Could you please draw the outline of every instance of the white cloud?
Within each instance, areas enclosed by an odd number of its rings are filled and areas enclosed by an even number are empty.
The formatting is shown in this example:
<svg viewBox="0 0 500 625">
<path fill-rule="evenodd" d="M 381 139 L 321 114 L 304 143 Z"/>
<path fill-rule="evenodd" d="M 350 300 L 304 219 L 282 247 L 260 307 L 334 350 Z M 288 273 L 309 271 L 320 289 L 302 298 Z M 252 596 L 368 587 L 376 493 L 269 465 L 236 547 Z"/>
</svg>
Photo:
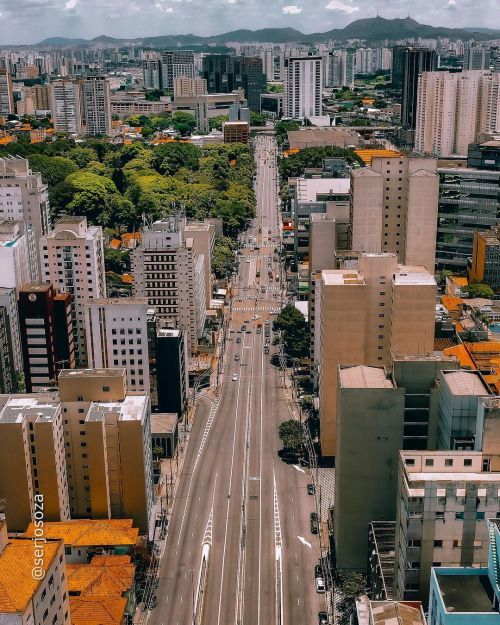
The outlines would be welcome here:
<svg viewBox="0 0 500 625">
<path fill-rule="evenodd" d="M 359 7 L 346 3 L 341 0 L 332 0 L 324 7 L 328 10 L 336 11 L 347 14 L 351 14 L 359 11 Z"/>
<path fill-rule="evenodd" d="M 448 0 L 448 7 L 455 7 L 456 5 L 456 0 Z"/>
<path fill-rule="evenodd" d="M 78 0 L 67 0 L 65 6 L 66 9 L 69 10 L 75 8 L 78 2 Z"/>
<path fill-rule="evenodd" d="M 297 6 L 298 5 L 286 5 L 288 6 L 284 6 L 282 10 L 284 14 L 294 15 L 302 12 L 302 8 Z"/>
</svg>

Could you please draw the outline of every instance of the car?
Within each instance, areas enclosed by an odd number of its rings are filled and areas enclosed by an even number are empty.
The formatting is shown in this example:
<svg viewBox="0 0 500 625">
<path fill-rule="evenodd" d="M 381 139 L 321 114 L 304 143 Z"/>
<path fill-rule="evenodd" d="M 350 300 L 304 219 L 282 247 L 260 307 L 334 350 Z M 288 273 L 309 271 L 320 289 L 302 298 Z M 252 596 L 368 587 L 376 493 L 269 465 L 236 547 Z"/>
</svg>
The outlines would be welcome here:
<svg viewBox="0 0 500 625">
<path fill-rule="evenodd" d="M 314 495 L 315 493 L 315 485 L 311 483 L 307 484 L 307 493 L 310 495 Z"/>
<path fill-rule="evenodd" d="M 244 324 L 249 324 L 250 322 L 250 320 L 244 320 Z"/>
<path fill-rule="evenodd" d="M 239 335 L 236 339 L 236 343 L 241 343 L 241 338 Z"/>
<path fill-rule="evenodd" d="M 256 331 L 257 334 L 261 334 L 261 329 L 259 326 Z"/>
<path fill-rule="evenodd" d="M 265 322 L 266 327 L 267 326 L 270 326 L 270 322 L 271 323 L 269 319 L 268 318 Z"/>
<path fill-rule="evenodd" d="M 269 353 L 269 348 L 267 347 L 265 347 L 264 352 L 265 355 L 268 355 Z"/>
<path fill-rule="evenodd" d="M 320 612 L 318 612 L 318 625 L 328 625 L 328 615 L 326 612 L 322 611 Z"/>
<path fill-rule="evenodd" d="M 271 310 L 269 314 L 273 316 L 275 316 L 279 314 L 279 312 L 275 310 L 272 311 Z"/>
<path fill-rule="evenodd" d="M 316 564 L 315 567 L 315 578 L 322 578 L 323 576 L 323 572 L 322 567 L 320 564 Z"/>
<path fill-rule="evenodd" d="M 261 288 L 261 293 L 265 293 L 266 291 L 266 289 L 263 285 Z"/>
<path fill-rule="evenodd" d="M 252 320 L 256 321 L 254 320 L 258 320 L 262 317 L 261 316 L 257 314 L 253 316 L 252 319 Z"/>
<path fill-rule="evenodd" d="M 318 516 L 316 512 L 312 512 L 310 516 L 310 523 L 311 533 L 316 534 L 320 533 L 319 532 L 319 527 Z"/>
<path fill-rule="evenodd" d="M 241 332 L 245 332 L 246 330 L 246 325 L 242 325 L 241 330 Z"/>
<path fill-rule="evenodd" d="M 325 593 L 326 591 L 325 584 L 323 578 L 316 578 L 316 592 L 319 593 Z"/>
<path fill-rule="evenodd" d="M 238 379 L 238 378 L 237 374 L 233 374 L 232 377 L 232 381 L 237 381 Z"/>
<path fill-rule="evenodd" d="M 247 265 L 249 262 L 250 264 L 250 260 L 248 257 L 246 260 Z"/>
<path fill-rule="evenodd" d="M 239 354 L 235 354 L 235 361 L 239 361 L 240 360 L 240 356 Z"/>
</svg>

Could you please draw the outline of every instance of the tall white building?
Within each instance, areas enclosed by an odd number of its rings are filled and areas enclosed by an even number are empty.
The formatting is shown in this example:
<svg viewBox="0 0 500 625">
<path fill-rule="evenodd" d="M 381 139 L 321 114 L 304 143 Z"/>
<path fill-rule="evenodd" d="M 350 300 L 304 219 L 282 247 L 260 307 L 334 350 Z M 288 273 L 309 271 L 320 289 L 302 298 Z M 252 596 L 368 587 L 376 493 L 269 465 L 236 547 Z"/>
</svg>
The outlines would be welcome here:
<svg viewBox="0 0 500 625">
<path fill-rule="evenodd" d="M 132 252 L 132 272 L 134 276 L 134 284 L 133 291 L 135 296 L 147 298 L 149 306 L 155 308 L 157 318 L 166 325 L 183 329 L 187 332 L 190 351 L 194 354 L 197 350 L 198 339 L 202 336 L 205 320 L 205 279 L 204 256 L 196 253 L 192 237 L 184 237 L 182 230 L 174 219 L 156 222 L 149 228 L 143 232 L 142 244 Z"/>
<path fill-rule="evenodd" d="M 285 58 L 284 85 L 284 116 L 291 118 L 302 118 L 322 115 L 322 66 L 323 60 L 321 56 L 307 56 L 305 57 L 291 57 Z"/>
<path fill-rule="evenodd" d="M 51 112 L 55 130 L 59 132 L 74 133 L 78 134 L 82 132 L 82 87 L 80 81 L 67 79 L 59 79 L 51 82 L 50 87 L 50 102 Z"/>
<path fill-rule="evenodd" d="M 0 69 L 0 115 L 6 115 L 14 113 L 13 88 L 11 76 L 9 71 L 4 69 Z"/>
<path fill-rule="evenodd" d="M 24 284 L 37 281 L 38 277 L 37 275 L 33 281 L 33 269 L 38 270 L 38 265 L 30 266 L 28 239 L 26 234 L 23 231 L 23 224 L 15 221 L 4 221 L 0 223 L 0 287 L 15 288 L 18 292 Z"/>
<path fill-rule="evenodd" d="M 60 292 L 72 294 L 73 324 L 75 340 L 75 354 L 78 364 L 85 365 L 87 361 L 84 302 L 89 298 L 101 298 L 106 296 L 103 235 L 101 227 L 89 226 L 85 217 L 64 217 L 57 221 L 54 229 L 40 240 L 40 252 L 42 268 L 42 281 L 52 283 Z"/>
<path fill-rule="evenodd" d="M 82 79 L 83 87 L 83 100 L 85 127 L 86 134 L 91 135 L 111 135 L 111 108 L 110 87 L 108 79 L 100 75 L 87 75 Z"/>
<path fill-rule="evenodd" d="M 38 245 L 40 238 L 48 233 L 51 227 L 47 184 L 43 183 L 41 175 L 31 170 L 27 159 L 16 157 L 0 158 L 0 220 L 23 222 L 28 245 L 29 258 L 32 269 L 32 278 L 38 280 L 40 264 Z"/>
<path fill-rule="evenodd" d="M 87 300 L 85 307 L 85 325 L 87 337 L 89 367 L 99 369 L 118 368 L 125 369 L 128 389 L 134 392 L 144 391 L 149 392 L 149 367 L 147 325 L 147 316 L 148 304 L 146 298 L 101 298 Z"/>
<path fill-rule="evenodd" d="M 326 85 L 332 87 L 346 87 L 353 88 L 354 86 L 355 62 L 354 52 L 351 50 L 336 50 L 329 53 L 328 58 L 327 82 Z"/>
<path fill-rule="evenodd" d="M 415 151 L 440 156 L 448 156 L 454 154 L 466 155 L 469 144 L 475 141 L 479 133 L 500 133 L 500 73 L 478 70 L 472 70 L 459 73 L 441 72 L 423 72 L 419 78 L 417 101 L 415 141 Z"/>
</svg>

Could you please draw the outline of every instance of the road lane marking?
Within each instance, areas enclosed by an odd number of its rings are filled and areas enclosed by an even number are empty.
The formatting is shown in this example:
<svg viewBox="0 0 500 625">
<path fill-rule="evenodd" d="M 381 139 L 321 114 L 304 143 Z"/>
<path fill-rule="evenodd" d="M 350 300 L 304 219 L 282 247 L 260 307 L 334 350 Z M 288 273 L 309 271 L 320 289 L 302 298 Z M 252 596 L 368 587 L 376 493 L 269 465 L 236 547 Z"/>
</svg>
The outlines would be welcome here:
<svg viewBox="0 0 500 625">
<path fill-rule="evenodd" d="M 306 546 L 311 549 L 312 547 L 311 543 L 308 542 L 305 538 L 301 536 L 297 536 L 300 542 Z"/>
<path fill-rule="evenodd" d="M 302 473 L 305 473 L 304 469 L 298 465 L 293 465 L 294 468 L 298 471 Z"/>
</svg>

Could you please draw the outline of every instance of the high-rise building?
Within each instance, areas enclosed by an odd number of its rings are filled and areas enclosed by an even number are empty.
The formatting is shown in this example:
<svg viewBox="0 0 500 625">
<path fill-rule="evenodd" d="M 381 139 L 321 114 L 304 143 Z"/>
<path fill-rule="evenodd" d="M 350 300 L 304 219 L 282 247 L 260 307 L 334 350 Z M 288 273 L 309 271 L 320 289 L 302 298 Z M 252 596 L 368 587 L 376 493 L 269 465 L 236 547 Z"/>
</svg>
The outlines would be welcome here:
<svg viewBox="0 0 500 625">
<path fill-rule="evenodd" d="M 405 129 L 414 130 L 418 127 L 416 114 L 417 106 L 417 98 L 418 80 L 419 76 L 422 72 L 433 71 L 437 69 L 437 56 L 435 50 L 424 48 L 406 48 L 405 52 L 404 61 L 402 96 L 402 107 L 401 112 L 402 124 Z"/>
<path fill-rule="evenodd" d="M 500 233 L 497 228 L 487 231 L 474 231 L 472 261 L 469 271 L 469 279 L 471 283 L 486 283 L 496 292 L 500 292 Z"/>
<path fill-rule="evenodd" d="M 474 143 L 480 133 L 497 133 L 500 129 L 500 74 L 478 70 L 459 72 L 423 72 L 419 79 L 418 95 L 416 116 L 417 120 L 415 135 L 415 151 L 440 156 L 447 156 L 455 154 L 467 155 L 469 144 Z"/>
<path fill-rule="evenodd" d="M 12 361 L 6 366 L 6 370 L 14 369 L 16 378 L 16 383 L 14 389 L 1 392 L 16 392 L 21 385 L 21 379 L 24 374 L 22 347 L 19 323 L 17 296 L 15 288 L 6 288 L 0 287 L 0 308 L 2 308 L 7 318 L 6 323 L 8 324 L 5 339 L 8 345 L 4 345 L 3 350 L 5 354 L 12 350 Z"/>
<path fill-rule="evenodd" d="M 498 512 L 500 480 L 500 473 L 490 472 L 483 463 L 483 454 L 478 451 L 426 451 L 418 452 L 404 451 L 400 453 L 399 485 L 396 506 L 397 514 L 395 552 L 395 599 L 420 599 L 427 604 L 432 566 L 458 566 L 477 567 L 486 566 L 488 561 L 488 529 L 485 519 L 495 519 Z M 467 372 L 452 372 L 457 376 Z"/>
<path fill-rule="evenodd" d="M 422 267 L 398 265 L 396 254 L 380 254 L 360 254 L 358 269 L 323 270 L 321 274 L 319 305 L 320 340 L 319 373 L 321 436 L 322 452 L 324 456 L 335 456 L 337 443 L 336 421 L 337 405 L 337 367 L 343 365 L 388 366 L 392 354 L 428 354 L 434 350 L 434 336 L 436 284 L 432 275 Z"/>
<path fill-rule="evenodd" d="M 135 296 L 148 298 L 148 305 L 154 307 L 158 318 L 170 327 L 183 329 L 187 332 L 190 353 L 197 352 L 198 339 L 202 336 L 205 320 L 205 279 L 204 256 L 196 253 L 192 236 L 184 236 L 179 223 L 174 218 L 167 221 L 155 222 L 150 229 L 144 229 L 141 245 L 132 251 L 132 272 L 134 276 L 133 292 Z"/>
<path fill-rule="evenodd" d="M 23 222 L 24 226 L 24 231 L 27 237 L 30 267 L 32 267 L 32 276 L 37 276 L 40 269 L 40 262 L 38 247 L 40 238 L 48 233 L 51 228 L 48 189 L 47 185 L 43 183 L 41 175 L 31 170 L 27 159 L 16 157 L 6 157 L 0 159 L 0 220 Z"/>
<path fill-rule="evenodd" d="M 215 241 L 215 225 L 207 221 L 203 222 L 196 222 L 192 221 L 185 224 L 183 229 L 185 238 L 191 238 L 193 241 L 193 251 L 198 255 L 202 255 L 204 259 L 204 271 L 205 294 L 206 310 L 210 309 L 211 305 L 212 291 L 212 266 L 211 261 L 213 256 Z M 161 411 L 165 413 L 170 411 Z"/>
<path fill-rule="evenodd" d="M 68 471 L 69 501 L 71 516 L 75 518 L 118 518 L 132 519 L 142 533 L 147 533 L 152 520 L 153 488 L 150 419 L 150 405 L 148 393 L 127 391 L 125 370 L 121 369 L 64 370 L 59 377 L 59 395 L 64 417 L 64 438 Z"/>
<path fill-rule="evenodd" d="M 111 105 L 109 80 L 105 77 L 100 75 L 87 75 L 82 78 L 83 104 L 85 127 L 85 133 L 89 135 L 111 135 Z"/>
<path fill-rule="evenodd" d="M 71 297 L 68 293 L 58 295 L 51 284 L 26 284 L 20 291 L 18 305 L 26 390 L 30 392 L 35 392 L 55 385 L 59 371 L 66 368 L 75 368 L 75 349 L 73 335 Z"/>
<path fill-rule="evenodd" d="M 54 230 L 40 240 L 40 253 L 42 268 L 42 281 L 53 284 L 59 292 L 72 294 L 73 323 L 75 342 L 75 352 L 77 363 L 83 366 L 87 361 L 84 303 L 88 298 L 97 298 L 106 297 L 103 235 L 101 226 L 88 226 L 86 217 L 63 217 L 56 222 Z"/>
<path fill-rule="evenodd" d="M 489 48 L 482 46 L 470 46 L 466 51 L 464 55 L 464 59 L 463 70 L 489 70 L 490 53 Z"/>
<path fill-rule="evenodd" d="M 47 521 L 65 520 L 70 518 L 68 485 L 66 479 L 66 465 L 63 429 L 63 415 L 60 403 L 54 398 L 31 396 L 11 396 L 5 395 L 0 398 L 0 498 L 6 499 L 6 516 L 12 530 L 24 531 L 34 516 L 36 508 L 35 503 L 37 497 L 43 495 L 44 515 Z"/>
<path fill-rule="evenodd" d="M 151 89 L 158 90 L 162 89 L 162 64 L 160 59 L 148 59 L 143 61 L 143 73 L 144 87 L 147 89 Z"/>
<path fill-rule="evenodd" d="M 81 81 L 68 79 L 58 79 L 52 81 L 50 85 L 50 108 L 55 130 L 58 132 L 63 132 L 73 134 L 80 134 L 82 131 L 83 111 L 82 92 L 82 86 Z"/>
<path fill-rule="evenodd" d="M 7 308 L 0 304 L 0 393 L 15 393 L 18 389 L 18 381 L 14 358 L 12 338 L 10 333 L 11 326 Z"/>
<path fill-rule="evenodd" d="M 191 78 L 180 76 L 174 79 L 174 97 L 185 96 L 190 97 L 207 94 L 207 83 L 205 79 L 197 77 Z"/>
<path fill-rule="evenodd" d="M 284 108 L 283 112 L 285 117 L 294 118 L 305 118 L 315 116 L 320 116 L 322 113 L 322 56 L 308 56 L 306 57 L 289 57 L 285 59 L 284 102 Z"/>
<path fill-rule="evenodd" d="M 473 242 L 474 232 L 487 230 L 497 225 L 500 219 L 500 200 L 498 196 L 498 190 L 500 183 L 500 170 L 494 170 L 463 168 L 438 168 L 440 182 L 436 249 L 436 264 L 440 267 L 444 267 L 465 272 L 468 264 L 468 260 L 473 254 Z"/>
<path fill-rule="evenodd" d="M 29 243 L 27 235 L 23 232 L 24 224 L 16 221 L 2 221 L 0 224 L 0 265 L 1 269 L 0 278 L 0 286 L 19 290 L 24 284 L 38 280 L 38 265 L 33 266 L 30 264 L 29 249 Z"/>
<path fill-rule="evenodd" d="M 343 87 L 354 88 L 354 82 L 355 66 L 354 59 L 354 52 L 351 48 L 344 50 L 335 50 L 329 53 L 327 59 L 328 66 L 326 71 L 327 81 L 326 86 L 335 87 Z"/>
<path fill-rule="evenodd" d="M 405 61 L 407 46 L 396 46 L 392 49 L 391 74 L 391 86 L 393 89 L 402 91 L 403 87 L 405 65 Z"/>
<path fill-rule="evenodd" d="M 127 379 L 127 388 L 131 391 L 149 391 L 149 372 L 147 324 L 147 311 L 148 307 L 146 298 L 101 298 L 88 300 L 85 305 L 85 326 L 87 334 L 88 356 L 89 367 L 97 369 L 116 367 L 125 368 Z"/>
<path fill-rule="evenodd" d="M 382 157 L 373 158 L 371 166 L 352 170 L 351 175 L 351 249 L 363 252 L 388 252 L 397 254 L 400 262 L 409 265 L 423 266 L 430 272 L 434 272 L 435 256 L 435 238 L 437 218 L 439 181 L 436 171 L 437 159 L 423 158 L 414 158 L 395 154 L 394 158 Z"/>
<path fill-rule="evenodd" d="M 173 89 L 175 79 L 179 77 L 196 78 L 198 74 L 195 63 L 195 52 L 187 50 L 167 50 L 162 53 L 161 62 L 162 89 Z"/>
<path fill-rule="evenodd" d="M 188 370 L 187 336 L 185 331 L 173 329 L 159 329 L 154 339 L 156 344 L 156 369 L 158 402 L 157 411 L 161 413 L 176 413 L 180 419 L 187 409 Z"/>
<path fill-rule="evenodd" d="M 0 115 L 6 115 L 14 113 L 13 89 L 12 80 L 11 76 L 9 71 L 5 69 L 0 69 Z"/>
</svg>

